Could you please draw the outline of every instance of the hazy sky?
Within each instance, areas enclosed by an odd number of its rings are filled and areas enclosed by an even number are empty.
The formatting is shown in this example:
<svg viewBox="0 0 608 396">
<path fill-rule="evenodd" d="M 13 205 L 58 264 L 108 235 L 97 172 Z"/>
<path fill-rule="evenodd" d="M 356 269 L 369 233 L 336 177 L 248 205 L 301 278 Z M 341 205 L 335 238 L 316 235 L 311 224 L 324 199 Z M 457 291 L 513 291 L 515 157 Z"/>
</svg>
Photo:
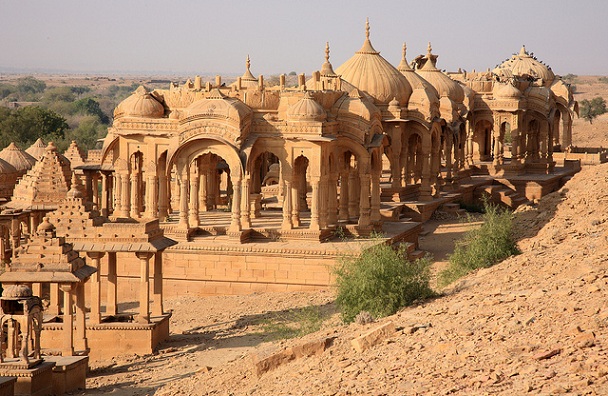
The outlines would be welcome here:
<svg viewBox="0 0 608 396">
<path fill-rule="evenodd" d="M 370 19 L 372 44 L 394 66 L 400 62 L 402 42 L 407 41 L 409 61 L 426 50 L 428 40 L 432 42 L 433 52 L 439 55 L 438 67 L 447 70 L 492 68 L 525 45 L 539 59 L 550 65 L 557 74 L 608 74 L 608 2 L 604 0 L 575 1 L 571 0 L 510 0 L 494 1 L 440 0 L 350 1 L 290 0 L 178 0 L 105 0 L 99 1 L 69 0 L 0 0 L 0 71 L 24 71 L 47 70 L 86 72 L 200 74 L 205 73 L 242 74 L 247 53 L 251 56 L 253 74 L 270 75 L 295 71 L 309 75 L 323 64 L 325 42 L 330 41 L 332 63 L 335 69 L 353 55 L 363 44 L 365 17 Z"/>
</svg>

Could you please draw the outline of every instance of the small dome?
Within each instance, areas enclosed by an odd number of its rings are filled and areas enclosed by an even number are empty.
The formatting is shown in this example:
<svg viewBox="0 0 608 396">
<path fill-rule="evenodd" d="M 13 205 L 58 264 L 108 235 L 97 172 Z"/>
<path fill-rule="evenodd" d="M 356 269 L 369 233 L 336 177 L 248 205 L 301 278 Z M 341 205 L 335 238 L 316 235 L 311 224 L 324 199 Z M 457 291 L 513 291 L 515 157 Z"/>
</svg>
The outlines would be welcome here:
<svg viewBox="0 0 608 396">
<path fill-rule="evenodd" d="M 26 152 L 36 159 L 36 161 L 40 160 L 44 154 L 45 152 L 46 146 L 47 146 L 41 138 L 38 138 L 30 147 L 25 150 Z"/>
<path fill-rule="evenodd" d="M 402 58 L 398 66 L 398 70 L 406 79 L 412 88 L 413 89 L 421 88 L 425 88 L 433 92 L 438 100 L 439 96 L 433 86 L 433 85 L 428 82 L 414 71 L 407 61 L 406 56 L 406 52 L 407 48 L 406 43 L 403 43 L 402 52 Z"/>
<path fill-rule="evenodd" d="M 83 198 L 84 195 L 82 191 L 82 187 L 79 182 L 79 180 L 76 175 L 75 173 L 72 173 L 71 183 L 71 187 L 67 194 L 67 197 L 73 199 L 79 198 Z"/>
<path fill-rule="evenodd" d="M 307 90 L 303 98 L 288 108 L 287 113 L 287 121 L 313 121 L 322 122 L 327 119 L 327 114 L 321 105 L 315 101 Z"/>
<path fill-rule="evenodd" d="M 51 233 L 55 231 L 55 226 L 51 223 L 50 222 L 49 217 L 44 217 L 43 220 L 37 228 L 37 233 L 40 234 L 44 234 Z"/>
<path fill-rule="evenodd" d="M 122 116 L 131 117 L 154 118 L 164 117 L 164 106 L 159 101 L 155 99 L 145 87 L 139 86 L 133 94 L 121 102 L 116 108 L 114 112 L 114 118 L 124 117 Z"/>
<path fill-rule="evenodd" d="M 495 68 L 493 72 L 498 75 L 501 75 L 504 69 L 508 70 L 515 76 L 521 77 L 526 76 L 531 76 L 542 80 L 544 86 L 549 87 L 555 79 L 555 75 L 551 69 L 551 68 L 536 59 L 526 51 L 525 46 L 522 47 L 519 53 L 514 55 Z"/>
<path fill-rule="evenodd" d="M 522 92 L 509 82 L 504 84 L 500 83 L 495 83 L 493 89 L 493 94 L 494 98 L 509 99 L 517 99 L 521 98 Z"/>
<path fill-rule="evenodd" d="M 341 75 L 342 79 L 350 83 L 358 89 L 367 93 L 377 102 L 383 104 L 388 104 L 394 97 L 398 100 L 401 106 L 406 106 L 413 89 L 403 75 L 374 49 L 369 39 L 369 23 L 366 21 L 366 38 L 362 47 L 359 51 L 336 70 L 337 74 Z"/>
<path fill-rule="evenodd" d="M 336 77 L 337 75 L 333 69 L 333 67 L 329 60 L 330 56 L 329 42 L 326 42 L 325 55 L 325 61 L 322 66 L 320 72 L 321 76 L 328 77 Z"/>
<path fill-rule="evenodd" d="M 2 293 L 2 299 L 19 299 L 26 298 L 34 296 L 33 295 L 32 289 L 28 286 L 24 284 L 13 285 L 5 286 Z"/>
<path fill-rule="evenodd" d="M 7 147 L 0 152 L 0 159 L 4 160 L 13 166 L 16 170 L 18 172 L 22 174 L 26 173 L 30 169 L 31 169 L 36 162 L 35 158 L 18 147 L 12 142 Z"/>
<path fill-rule="evenodd" d="M 429 42 L 426 59 L 427 60 L 421 68 L 417 70 L 417 73 L 434 87 L 440 97 L 447 97 L 457 103 L 463 103 L 464 99 L 464 91 L 461 85 L 435 67 L 433 60 L 437 58 L 432 52 L 431 44 Z"/>
</svg>

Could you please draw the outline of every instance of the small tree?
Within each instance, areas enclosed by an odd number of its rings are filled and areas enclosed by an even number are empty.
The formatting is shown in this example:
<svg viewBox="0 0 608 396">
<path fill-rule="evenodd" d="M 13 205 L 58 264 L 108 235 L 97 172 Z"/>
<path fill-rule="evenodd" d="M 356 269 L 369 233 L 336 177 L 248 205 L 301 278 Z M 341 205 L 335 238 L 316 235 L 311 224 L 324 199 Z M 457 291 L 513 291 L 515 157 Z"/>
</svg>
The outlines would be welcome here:
<svg viewBox="0 0 608 396">
<path fill-rule="evenodd" d="M 377 318 L 387 316 L 395 313 L 401 308 L 411 304 L 416 300 L 431 297 L 434 293 L 429 285 L 430 275 L 430 259 L 420 259 L 413 262 L 407 261 L 405 249 L 396 250 L 382 242 L 366 250 L 358 257 L 352 257 L 344 258 L 336 270 L 336 283 L 338 290 L 336 302 L 341 311 L 343 320 L 347 323 L 352 322 L 361 311 L 367 311 Z"/>
<path fill-rule="evenodd" d="M 586 99 L 582 100 L 579 104 L 579 113 L 580 117 L 586 120 L 591 124 L 596 117 L 603 114 L 607 112 L 606 103 L 603 98 L 598 96 L 594 98 L 590 101 Z"/>
</svg>

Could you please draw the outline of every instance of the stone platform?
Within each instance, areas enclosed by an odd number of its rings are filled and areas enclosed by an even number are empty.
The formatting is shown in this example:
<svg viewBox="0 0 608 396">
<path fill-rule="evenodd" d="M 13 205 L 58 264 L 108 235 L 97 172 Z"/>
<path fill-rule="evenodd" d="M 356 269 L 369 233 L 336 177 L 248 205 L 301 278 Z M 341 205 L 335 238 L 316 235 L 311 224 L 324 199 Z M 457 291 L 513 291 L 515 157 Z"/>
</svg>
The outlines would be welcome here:
<svg viewBox="0 0 608 396">
<path fill-rule="evenodd" d="M 88 370 L 88 356 L 47 356 L 44 360 L 55 364 L 52 370 L 53 390 L 53 394 L 57 395 L 61 395 L 65 393 L 73 392 L 86 389 L 86 378 Z"/>
<path fill-rule="evenodd" d="M 56 363 L 43 361 L 36 364 L 23 364 L 19 362 L 12 364 L 9 362 L 0 364 L 0 376 L 7 377 L 16 377 L 16 381 L 14 384 L 14 395 L 21 395 L 44 396 L 53 394 L 53 388 L 52 369 Z M 2 391 L 11 392 L 3 387 L 2 387 Z"/>
<path fill-rule="evenodd" d="M 0 376 L 0 396 L 13 396 L 15 395 L 14 390 L 14 388 L 17 378 L 15 377 Z"/>
<path fill-rule="evenodd" d="M 98 324 L 87 324 L 86 332 L 90 351 L 89 356 L 91 361 L 110 358 L 114 356 L 125 354 L 136 354 L 140 355 L 151 354 L 160 343 L 169 338 L 169 321 L 171 313 L 160 316 L 152 316 L 149 323 L 142 323 L 111 321 L 106 317 L 106 322 Z M 60 350 L 62 346 L 62 337 L 63 323 L 44 323 L 41 335 L 41 343 L 46 349 L 55 350 Z M 129 313 L 121 314 L 120 318 L 125 320 L 129 319 Z"/>
</svg>

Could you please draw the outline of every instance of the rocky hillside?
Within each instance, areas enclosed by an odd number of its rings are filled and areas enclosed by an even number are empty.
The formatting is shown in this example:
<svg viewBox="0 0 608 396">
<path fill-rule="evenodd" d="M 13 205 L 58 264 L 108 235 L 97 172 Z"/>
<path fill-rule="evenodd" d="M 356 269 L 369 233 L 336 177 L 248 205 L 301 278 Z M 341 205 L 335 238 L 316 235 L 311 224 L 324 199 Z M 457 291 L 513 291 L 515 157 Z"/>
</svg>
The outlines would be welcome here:
<svg viewBox="0 0 608 396">
<path fill-rule="evenodd" d="M 537 206 L 520 208 L 516 214 L 516 229 L 519 235 L 522 254 L 469 276 L 446 290 L 444 296 L 417 306 L 405 309 L 393 316 L 372 324 L 333 325 L 303 338 L 268 344 L 227 364 L 167 383 L 157 391 L 156 395 L 330 395 L 499 394 L 503 395 L 568 393 L 597 395 L 608 394 L 608 209 L 608 164 L 584 170 L 567 183 L 561 190 L 546 197 Z M 375 339 L 376 344 L 360 352 L 354 349 L 351 340 L 390 322 L 394 323 L 396 331 L 392 332 L 390 323 Z M 272 360 L 262 360 L 274 354 Z"/>
</svg>

